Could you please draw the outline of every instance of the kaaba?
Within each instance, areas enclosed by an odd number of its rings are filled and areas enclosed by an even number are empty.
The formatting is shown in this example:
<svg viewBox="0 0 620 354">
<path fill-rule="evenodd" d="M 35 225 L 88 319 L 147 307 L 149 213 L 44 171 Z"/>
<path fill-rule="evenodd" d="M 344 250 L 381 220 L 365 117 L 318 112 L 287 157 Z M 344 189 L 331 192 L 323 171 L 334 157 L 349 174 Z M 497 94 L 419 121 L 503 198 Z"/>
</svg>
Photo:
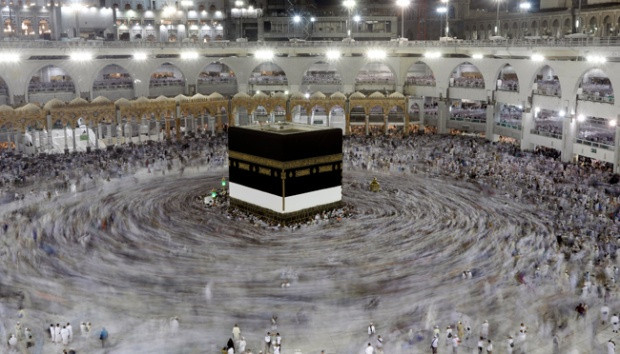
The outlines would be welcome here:
<svg viewBox="0 0 620 354">
<path fill-rule="evenodd" d="M 241 127 L 230 127 L 228 131 L 229 159 L 229 194 L 231 206 L 256 213 L 267 218 L 283 222 L 290 222 L 310 217 L 319 212 L 340 206 L 342 197 L 342 130 L 335 128 L 327 128 L 286 122 L 272 124 Z"/>
</svg>

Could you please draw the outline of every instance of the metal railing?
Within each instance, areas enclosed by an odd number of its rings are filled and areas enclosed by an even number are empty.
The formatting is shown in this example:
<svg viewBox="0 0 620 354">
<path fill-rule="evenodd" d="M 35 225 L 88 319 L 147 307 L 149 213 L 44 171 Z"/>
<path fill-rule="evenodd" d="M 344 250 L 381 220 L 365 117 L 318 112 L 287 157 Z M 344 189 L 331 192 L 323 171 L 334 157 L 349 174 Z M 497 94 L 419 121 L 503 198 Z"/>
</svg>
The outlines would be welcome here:
<svg viewBox="0 0 620 354">
<path fill-rule="evenodd" d="M 562 135 L 560 134 L 550 132 L 541 130 L 532 129 L 530 132 L 531 134 L 538 135 L 542 136 L 549 137 L 561 140 L 562 139 Z"/>
<path fill-rule="evenodd" d="M 504 122 L 496 122 L 495 125 L 498 126 L 512 129 L 521 130 L 523 130 L 522 129 L 521 125 L 516 124 L 512 124 Z"/>
<path fill-rule="evenodd" d="M 279 48 L 309 48 L 337 46 L 343 48 L 367 48 L 371 46 L 385 48 L 441 48 L 520 47 L 526 48 L 537 47 L 609 47 L 620 46 L 620 37 L 589 37 L 585 38 L 559 38 L 537 39 L 530 40 L 526 39 L 486 40 L 469 40 L 437 41 L 317 41 L 291 42 L 274 42 L 258 41 L 254 42 L 214 41 L 205 43 L 177 42 L 122 41 L 102 41 L 98 40 L 78 41 L 15 40 L 8 40 L 0 41 L 0 49 L 4 49 L 75 48 L 92 48 L 135 49 L 139 48 L 152 49 L 179 48 L 192 48 L 196 49 L 205 48 L 239 49 L 239 50 L 260 48 L 272 46 Z"/>
<path fill-rule="evenodd" d="M 576 139 L 576 143 L 585 145 L 597 148 L 613 151 L 615 150 L 615 146 L 609 145 L 591 141 L 580 139 Z"/>
</svg>

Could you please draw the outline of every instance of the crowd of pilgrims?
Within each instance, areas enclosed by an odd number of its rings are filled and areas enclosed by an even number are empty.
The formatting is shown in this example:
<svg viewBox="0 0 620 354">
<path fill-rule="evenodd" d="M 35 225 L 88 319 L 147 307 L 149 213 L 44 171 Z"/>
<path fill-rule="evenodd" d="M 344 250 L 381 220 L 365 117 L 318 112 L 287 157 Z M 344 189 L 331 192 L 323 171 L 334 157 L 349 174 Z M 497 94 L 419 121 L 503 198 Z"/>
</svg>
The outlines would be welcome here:
<svg viewBox="0 0 620 354">
<path fill-rule="evenodd" d="M 620 224 L 620 193 L 619 176 L 613 173 L 609 165 L 582 159 L 577 163 L 562 163 L 556 150 L 520 151 L 517 146 L 507 143 L 494 143 L 474 137 L 426 134 L 404 137 L 382 135 L 345 137 L 343 149 L 345 169 L 407 173 L 446 178 L 474 183 L 487 193 L 501 195 L 517 204 L 530 205 L 541 211 L 540 219 L 549 226 L 542 230 L 538 224 L 524 221 L 513 235 L 506 235 L 503 240 L 506 257 L 514 259 L 516 282 L 530 286 L 555 284 L 555 290 L 573 299 L 578 314 L 584 314 L 587 308 L 603 309 L 617 331 L 620 306 L 617 297 Z M 67 192 L 105 183 L 140 172 L 164 174 L 168 171 L 182 174 L 185 168 L 221 168 L 227 165 L 227 138 L 225 134 L 216 136 L 190 136 L 185 139 L 115 147 L 111 149 L 69 154 L 22 156 L 6 150 L 0 153 L 0 205 L 7 205 L 15 200 L 44 195 L 48 198 Z M 32 234 L 29 217 L 18 210 L 9 216 L 1 215 L 0 259 L 4 262 L 26 255 L 23 250 L 34 245 L 29 237 L 14 243 L 16 234 Z M 471 349 L 482 344 L 485 350 L 493 346 L 486 327 L 487 335 L 477 329 L 462 338 L 463 327 L 470 331 L 474 324 L 448 323 L 448 330 L 440 339 L 452 348 L 469 342 Z M 546 314 L 553 329 L 538 330 L 539 339 L 553 339 L 554 348 L 560 348 L 564 334 L 574 330 L 572 306 Z M 515 330 L 501 337 L 493 337 L 507 348 L 504 352 L 526 353 L 526 334 Z M 383 342 L 368 342 L 364 338 L 365 353 L 382 352 Z M 4 346 L 17 348 L 19 344 L 11 333 L 4 341 Z M 475 319 L 477 328 L 484 328 L 483 319 Z M 471 278 L 470 270 L 463 270 L 463 279 Z M 276 352 L 262 344 L 259 348 Z M 440 337 L 436 326 L 433 335 Z M 424 345 L 435 343 L 430 338 Z M 411 334 L 413 343 L 417 335 Z"/>
</svg>

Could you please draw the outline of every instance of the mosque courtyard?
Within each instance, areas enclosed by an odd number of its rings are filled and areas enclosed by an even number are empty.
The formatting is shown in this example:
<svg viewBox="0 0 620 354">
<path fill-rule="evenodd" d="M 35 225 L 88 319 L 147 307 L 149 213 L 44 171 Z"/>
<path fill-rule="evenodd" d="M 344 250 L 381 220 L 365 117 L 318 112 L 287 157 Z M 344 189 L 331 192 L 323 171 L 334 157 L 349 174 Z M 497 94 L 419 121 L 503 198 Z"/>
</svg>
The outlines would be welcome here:
<svg viewBox="0 0 620 354">
<path fill-rule="evenodd" d="M 223 207 L 205 207 L 197 197 L 217 186 L 228 171 L 224 166 L 178 170 L 141 169 L 122 178 L 82 185 L 49 198 L 40 193 L 27 196 L 24 200 L 3 204 L 0 217 L 39 229 L 36 239 L 24 234 L 9 249 L 0 260 L 1 321 L 0 336 L 12 333 L 20 305 L 25 310 L 21 322 L 33 328 L 39 353 L 60 353 L 64 347 L 50 343 L 45 330 L 50 323 L 93 323 L 93 331 L 85 337 L 77 333 L 71 347 L 82 353 L 218 353 L 231 335 L 232 326 L 238 323 L 253 354 L 263 350 L 262 337 L 274 329 L 283 336 L 283 353 L 362 353 L 369 341 L 375 346 L 376 338 L 368 338 L 366 328 L 371 321 L 385 340 L 383 352 L 391 354 L 428 352 L 433 326 L 441 328 L 440 353 L 453 350 L 445 344 L 445 328 L 460 321 L 471 328 L 459 349 L 463 354 L 475 352 L 482 321 L 490 321 L 490 335 L 499 353 L 505 353 L 507 335 L 517 336 L 521 322 L 528 327 L 527 353 L 553 353 L 553 335 L 558 335 L 563 353 L 603 353 L 608 340 L 619 336 L 598 322 L 601 300 L 592 295 L 588 301 L 592 304 L 586 320 L 575 321 L 575 305 L 584 299 L 578 290 L 556 276 L 565 269 L 580 273 L 557 255 L 552 221 L 557 217 L 545 204 L 520 203 L 510 194 L 488 188 L 481 183 L 433 173 L 433 169 L 379 170 L 350 165 L 343 174 L 343 201 L 353 210 L 350 217 L 322 219 L 295 227 L 278 227 L 227 213 Z M 111 333 L 107 348 L 100 349 L 98 334 L 103 326 Z M 383 190 L 374 194 L 367 187 L 374 176 L 380 181 Z M 179 318 L 180 329 L 174 332 L 168 324 L 173 317 Z M 277 317 L 277 328 L 272 328 L 271 317 Z M 461 276 L 469 269 L 471 278 Z M 611 299 L 617 304 L 615 289 Z"/>
</svg>

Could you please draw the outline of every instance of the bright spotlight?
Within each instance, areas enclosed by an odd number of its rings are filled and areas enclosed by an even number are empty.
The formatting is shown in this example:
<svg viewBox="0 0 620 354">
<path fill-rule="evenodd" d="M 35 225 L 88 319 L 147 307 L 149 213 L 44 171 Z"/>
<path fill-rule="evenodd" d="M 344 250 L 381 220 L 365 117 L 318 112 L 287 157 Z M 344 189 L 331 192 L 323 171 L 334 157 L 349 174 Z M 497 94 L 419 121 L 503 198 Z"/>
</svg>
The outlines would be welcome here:
<svg viewBox="0 0 620 354">
<path fill-rule="evenodd" d="M 73 53 L 70 55 L 70 59 L 73 61 L 83 62 L 92 60 L 93 59 L 93 55 L 91 53 L 83 52 L 75 52 L 77 53 Z"/>
<path fill-rule="evenodd" d="M 244 4 L 244 2 L 240 0 L 236 0 L 234 3 L 235 6 L 238 7 L 242 7 Z"/>
<path fill-rule="evenodd" d="M 579 114 L 581 115 L 578 115 L 577 120 L 579 122 L 584 122 L 585 120 L 585 116 L 583 114 Z"/>
<path fill-rule="evenodd" d="M 184 60 L 191 60 L 198 59 L 199 55 L 197 52 L 184 52 L 180 54 L 180 58 Z"/>
<path fill-rule="evenodd" d="M 387 56 L 386 52 L 382 50 L 376 49 L 370 49 L 372 50 L 368 50 L 366 54 L 367 58 L 368 58 L 372 60 L 381 60 L 386 58 Z"/>
<path fill-rule="evenodd" d="M 307 100 L 308 99 L 310 98 L 310 94 L 309 93 L 305 93 L 304 96 Z"/>
<path fill-rule="evenodd" d="M 166 17 L 171 16 L 176 13 L 176 9 L 172 6 L 165 6 L 163 9 L 163 16 Z"/>
<path fill-rule="evenodd" d="M 545 60 L 545 57 L 543 55 L 539 54 L 534 54 L 531 56 L 531 60 L 536 62 L 540 62 Z"/>
<path fill-rule="evenodd" d="M 255 58 L 259 59 L 260 60 L 269 60 L 273 59 L 274 55 L 274 53 L 273 51 L 268 49 L 263 49 L 265 50 L 259 50 L 254 53 Z"/>
<path fill-rule="evenodd" d="M 484 56 L 481 54 L 473 54 L 472 57 L 474 59 L 483 59 Z"/>
<path fill-rule="evenodd" d="M 527 2 L 522 2 L 524 3 L 520 3 L 519 8 L 522 10 L 527 10 L 531 9 L 531 3 Z"/>
<path fill-rule="evenodd" d="M 597 55 L 588 55 L 586 58 L 588 62 L 592 63 L 601 64 L 606 62 L 607 60 L 605 57 Z"/>
<path fill-rule="evenodd" d="M 301 16 L 297 15 L 296 14 L 293 18 L 293 22 L 296 23 L 300 23 L 301 21 Z"/>
<path fill-rule="evenodd" d="M 315 17 L 311 17 L 310 20 L 311 22 L 315 22 L 316 20 L 316 18 Z"/>
<path fill-rule="evenodd" d="M 610 120 L 609 122 L 609 126 L 614 127 L 617 125 L 617 120 L 613 119 L 615 120 Z"/>
<path fill-rule="evenodd" d="M 355 0 L 345 0 L 343 3 L 343 7 L 344 5 L 347 9 L 351 9 L 356 6 L 356 4 Z"/>
<path fill-rule="evenodd" d="M 560 110 L 559 112 L 559 116 L 561 117 L 565 117 L 566 113 L 564 110 Z"/>
<path fill-rule="evenodd" d="M 408 0 L 396 0 L 396 5 L 402 8 L 408 7 L 410 5 L 410 1 Z"/>
<path fill-rule="evenodd" d="M 439 52 L 428 52 L 424 54 L 425 59 L 426 58 L 433 59 L 439 58 L 441 57 L 441 53 Z"/>
<path fill-rule="evenodd" d="M 361 16 L 359 15 L 355 15 L 354 17 L 353 15 L 353 20 L 356 22 L 360 22 L 361 20 Z"/>
<path fill-rule="evenodd" d="M 15 63 L 20 61 L 20 57 L 18 54 L 14 53 L 0 53 L 0 63 Z"/>
<path fill-rule="evenodd" d="M 143 61 L 147 59 L 147 54 L 142 52 L 137 53 L 133 54 L 133 59 L 139 61 Z"/>
<path fill-rule="evenodd" d="M 446 13 L 447 11 L 447 7 L 443 6 L 444 7 L 438 7 L 436 10 L 437 13 L 442 14 Z"/>
<path fill-rule="evenodd" d="M 339 59 L 341 55 L 340 51 L 336 50 L 328 50 L 325 55 L 328 60 L 335 60 Z"/>
</svg>

